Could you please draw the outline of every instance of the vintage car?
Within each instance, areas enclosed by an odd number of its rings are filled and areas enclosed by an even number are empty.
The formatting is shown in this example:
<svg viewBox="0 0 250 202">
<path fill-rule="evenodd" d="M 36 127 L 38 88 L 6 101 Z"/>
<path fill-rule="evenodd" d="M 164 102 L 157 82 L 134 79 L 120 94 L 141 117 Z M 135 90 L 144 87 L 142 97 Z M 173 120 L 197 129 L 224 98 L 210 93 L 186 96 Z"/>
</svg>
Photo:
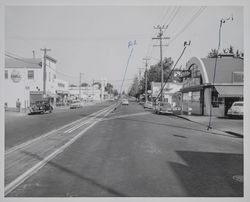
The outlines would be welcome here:
<svg viewBox="0 0 250 202">
<path fill-rule="evenodd" d="M 53 108 L 50 104 L 49 101 L 45 100 L 40 100 L 42 101 L 36 101 L 35 104 L 32 105 L 29 109 L 29 114 L 35 114 L 49 112 L 50 114 L 53 110 Z"/>
<path fill-rule="evenodd" d="M 145 108 L 149 109 L 153 109 L 153 102 L 149 101 L 146 101 L 143 106 Z"/>
<path fill-rule="evenodd" d="M 83 107 L 83 103 L 78 100 L 73 100 L 71 104 L 70 105 L 70 109 L 75 109 Z"/>
<path fill-rule="evenodd" d="M 127 99 L 123 99 L 122 101 L 122 105 L 129 105 L 129 101 Z"/>
<path fill-rule="evenodd" d="M 173 109 L 171 104 L 166 102 L 160 102 L 156 105 L 155 109 L 155 113 L 158 114 L 173 114 Z"/>
<path fill-rule="evenodd" d="M 231 116 L 236 116 L 243 117 L 244 112 L 243 107 L 244 103 L 243 105 L 243 101 L 237 101 L 236 103 L 235 101 L 229 109 L 227 113 L 227 115 L 233 117 Z"/>
</svg>

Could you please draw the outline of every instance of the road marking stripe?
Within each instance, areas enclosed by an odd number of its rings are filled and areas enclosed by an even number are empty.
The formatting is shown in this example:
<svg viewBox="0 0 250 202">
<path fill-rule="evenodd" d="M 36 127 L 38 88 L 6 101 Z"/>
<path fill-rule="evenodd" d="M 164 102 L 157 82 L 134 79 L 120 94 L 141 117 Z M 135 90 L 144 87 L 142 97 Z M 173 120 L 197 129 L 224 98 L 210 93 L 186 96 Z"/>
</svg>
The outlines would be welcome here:
<svg viewBox="0 0 250 202">
<path fill-rule="evenodd" d="M 26 180 L 34 174 L 59 154 L 63 152 L 65 149 L 71 145 L 79 138 L 89 129 L 95 125 L 95 124 L 99 122 L 104 118 L 100 118 L 102 119 L 96 120 L 90 125 L 82 131 L 76 135 L 76 136 L 59 148 L 52 153 L 34 166 L 18 177 L 6 186 L 5 187 L 4 192 L 5 190 L 5 196 L 11 192 Z M 113 109 L 111 107 L 111 109 L 106 112 L 108 113 L 105 113 L 104 117 L 108 115 Z"/>
<path fill-rule="evenodd" d="M 110 106 L 107 108 L 106 108 L 98 113 L 96 113 L 96 114 L 91 116 L 91 118 L 79 124 L 74 126 L 71 128 L 70 128 L 63 133 L 70 133 L 75 130 L 84 125 L 90 122 L 90 121 L 98 116 L 109 109 L 110 107 L 111 109 L 112 105 Z M 95 117 L 92 117 L 93 116 Z"/>
<path fill-rule="evenodd" d="M 54 133 L 67 127 L 83 120 L 95 115 L 96 114 L 109 108 L 110 106 L 107 107 L 91 114 L 87 116 L 70 123 L 63 126 L 57 129 L 55 129 L 49 132 L 39 136 L 39 137 L 29 140 L 28 141 L 15 146 L 5 151 L 5 155 L 8 155 L 22 148 L 24 148 L 32 143 L 44 138 Z"/>
<path fill-rule="evenodd" d="M 115 119 L 124 118 L 125 117 L 138 116 L 150 114 L 152 113 L 148 112 L 139 112 L 141 113 L 136 113 L 124 115 L 116 116 L 104 119 L 103 121 Z"/>
</svg>

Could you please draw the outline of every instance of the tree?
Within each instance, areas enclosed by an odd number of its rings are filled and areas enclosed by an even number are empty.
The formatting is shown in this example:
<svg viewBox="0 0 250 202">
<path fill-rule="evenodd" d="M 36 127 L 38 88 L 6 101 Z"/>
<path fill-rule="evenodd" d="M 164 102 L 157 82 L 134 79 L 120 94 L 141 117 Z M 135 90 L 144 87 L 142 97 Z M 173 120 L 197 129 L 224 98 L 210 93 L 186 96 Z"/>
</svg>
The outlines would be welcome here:
<svg viewBox="0 0 250 202">
<path fill-rule="evenodd" d="M 81 87 L 87 87 L 88 85 L 88 83 L 84 82 L 85 83 L 81 83 Z"/>
<path fill-rule="evenodd" d="M 128 93 L 130 96 L 137 97 L 139 96 L 139 81 L 138 77 L 135 77 L 131 86 L 129 93 Z"/>
<path fill-rule="evenodd" d="M 207 58 L 214 58 L 218 57 L 222 52 L 224 54 L 228 54 L 232 55 L 237 58 L 239 57 L 243 57 L 244 55 L 245 54 L 241 52 L 237 49 L 235 53 L 235 48 L 231 45 L 230 44 L 229 48 L 223 48 L 221 53 L 220 53 L 218 53 L 216 49 L 211 49 L 207 56 Z"/>
<path fill-rule="evenodd" d="M 218 57 L 218 51 L 215 49 L 211 49 L 207 56 L 207 58 L 214 58 Z"/>
<path fill-rule="evenodd" d="M 118 93 L 117 89 L 114 89 L 113 92 L 114 96 L 117 96 L 118 94 Z"/>
<path fill-rule="evenodd" d="M 70 84 L 69 87 L 76 87 L 76 85 L 72 84 Z"/>
<path fill-rule="evenodd" d="M 101 87 L 101 83 L 99 82 L 94 82 L 92 86 L 97 85 L 98 85 L 98 89 L 102 88 Z"/>
<path fill-rule="evenodd" d="M 107 93 L 109 94 L 113 94 L 113 85 L 109 83 L 107 83 L 107 85 L 105 87 L 105 91 L 109 92 Z"/>
<path fill-rule="evenodd" d="M 159 61 L 157 64 L 153 65 L 151 65 L 148 71 L 147 79 L 147 83 L 148 89 L 149 91 L 151 88 L 151 82 L 161 82 L 161 65 Z M 172 67 L 174 62 L 173 61 L 171 57 L 167 58 L 166 56 L 163 60 L 163 81 L 164 83 L 167 79 L 167 77 L 169 82 L 170 82 L 174 80 L 174 74 L 170 74 Z M 145 91 L 145 81 L 146 75 L 144 72 L 144 77 L 140 80 L 139 84 L 140 94 L 143 94 Z M 170 77 L 168 76 L 170 75 Z"/>
</svg>

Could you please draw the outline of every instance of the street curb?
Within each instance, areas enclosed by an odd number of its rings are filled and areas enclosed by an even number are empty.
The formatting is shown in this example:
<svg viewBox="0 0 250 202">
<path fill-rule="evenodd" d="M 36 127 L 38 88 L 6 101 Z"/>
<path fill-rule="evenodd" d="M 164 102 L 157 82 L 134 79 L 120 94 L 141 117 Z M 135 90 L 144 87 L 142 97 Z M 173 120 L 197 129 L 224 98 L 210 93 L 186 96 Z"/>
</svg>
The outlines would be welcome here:
<svg viewBox="0 0 250 202">
<path fill-rule="evenodd" d="M 234 135 L 240 138 L 244 138 L 245 137 L 241 134 L 235 132 L 229 131 L 223 131 L 231 135 Z"/>
<path fill-rule="evenodd" d="M 228 134 L 233 135 L 239 138 L 243 138 L 244 136 L 241 134 L 234 132 L 230 131 L 226 131 L 222 130 L 224 131 L 221 130 L 221 132 L 224 132 Z M 194 121 L 191 120 L 185 117 L 180 116 L 182 115 L 172 114 L 175 116 L 179 118 L 182 118 L 183 119 L 191 122 L 200 124 L 206 126 L 204 124 Z M 213 128 L 217 130 L 219 129 Z"/>
</svg>

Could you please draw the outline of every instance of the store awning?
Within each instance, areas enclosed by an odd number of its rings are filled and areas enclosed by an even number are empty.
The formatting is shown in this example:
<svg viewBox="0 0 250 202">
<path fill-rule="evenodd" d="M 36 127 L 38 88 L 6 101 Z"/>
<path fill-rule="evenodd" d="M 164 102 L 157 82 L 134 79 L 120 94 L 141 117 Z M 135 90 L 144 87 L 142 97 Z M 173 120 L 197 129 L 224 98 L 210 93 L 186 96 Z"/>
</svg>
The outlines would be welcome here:
<svg viewBox="0 0 250 202">
<path fill-rule="evenodd" d="M 219 97 L 243 97 L 243 86 L 215 86 L 215 87 L 219 94 Z"/>
</svg>

